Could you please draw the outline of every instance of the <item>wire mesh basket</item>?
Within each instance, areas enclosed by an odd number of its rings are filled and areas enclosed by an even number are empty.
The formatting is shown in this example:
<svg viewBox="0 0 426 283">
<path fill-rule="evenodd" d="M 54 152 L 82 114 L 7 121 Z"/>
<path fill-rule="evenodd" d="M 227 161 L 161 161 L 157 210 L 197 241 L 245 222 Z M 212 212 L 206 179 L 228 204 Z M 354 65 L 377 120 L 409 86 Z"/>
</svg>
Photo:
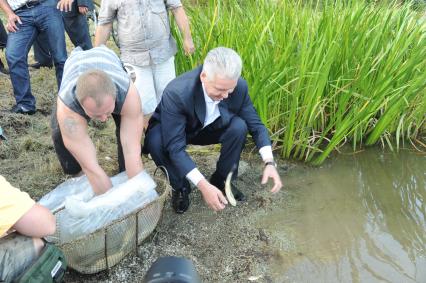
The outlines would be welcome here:
<svg viewBox="0 0 426 283">
<path fill-rule="evenodd" d="M 158 167 L 154 173 L 154 179 L 157 185 L 156 190 L 160 196 L 152 202 L 142 207 L 135 210 L 130 213 L 91 233 L 78 238 L 70 242 L 66 243 L 57 242 L 56 244 L 63 252 L 68 262 L 68 266 L 77 271 L 84 274 L 91 274 L 108 269 L 116 264 L 132 251 L 137 251 L 137 247 L 141 244 L 144 239 L 150 235 L 157 225 L 161 217 L 165 201 L 171 190 L 168 179 L 168 174 L 164 167 Z M 57 230 L 51 239 L 61 239 L 59 226 L 57 223 Z M 61 216 L 61 210 L 54 213 L 58 220 Z"/>
</svg>

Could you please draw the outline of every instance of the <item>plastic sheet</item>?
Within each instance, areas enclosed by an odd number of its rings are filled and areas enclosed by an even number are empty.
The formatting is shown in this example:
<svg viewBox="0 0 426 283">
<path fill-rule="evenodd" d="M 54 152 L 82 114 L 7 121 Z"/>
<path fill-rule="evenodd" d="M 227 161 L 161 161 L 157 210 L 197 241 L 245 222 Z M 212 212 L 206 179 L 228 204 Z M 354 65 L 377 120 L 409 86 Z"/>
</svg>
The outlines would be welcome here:
<svg viewBox="0 0 426 283">
<path fill-rule="evenodd" d="M 155 189 L 156 185 L 153 179 L 144 170 L 141 173 L 129 180 L 124 172 L 112 177 L 113 188 L 103 194 L 95 197 L 86 176 L 70 179 L 60 185 L 40 200 L 40 204 L 44 205 L 53 211 L 64 208 L 59 219 L 57 219 L 57 227 L 61 232 L 61 239 L 55 240 L 64 244 L 75 239 L 91 233 L 96 230 L 105 226 L 117 219 L 153 201 L 158 198 L 158 194 Z"/>
</svg>

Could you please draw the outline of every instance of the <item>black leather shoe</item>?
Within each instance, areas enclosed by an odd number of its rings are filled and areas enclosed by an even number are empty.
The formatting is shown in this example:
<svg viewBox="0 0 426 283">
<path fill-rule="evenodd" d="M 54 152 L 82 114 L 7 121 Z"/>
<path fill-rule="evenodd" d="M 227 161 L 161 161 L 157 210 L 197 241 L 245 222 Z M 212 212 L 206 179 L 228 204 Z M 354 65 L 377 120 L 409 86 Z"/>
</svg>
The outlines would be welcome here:
<svg viewBox="0 0 426 283">
<path fill-rule="evenodd" d="M 28 66 L 34 69 L 40 69 L 42 67 L 52 68 L 53 66 L 53 64 L 41 64 L 40 62 L 36 62 L 36 63 L 31 64 Z"/>
<path fill-rule="evenodd" d="M 211 176 L 210 181 L 210 183 L 215 186 L 225 195 L 225 183 L 224 179 L 219 176 L 217 176 L 219 175 L 215 173 Z M 231 182 L 231 190 L 234 196 L 235 200 L 243 202 L 244 201 L 246 201 L 246 198 L 244 194 L 239 190 L 238 190 L 236 186 Z"/>
<path fill-rule="evenodd" d="M 36 110 L 27 109 L 27 108 L 23 106 L 15 105 L 15 107 L 14 105 L 10 111 L 11 113 L 22 114 L 28 115 L 32 115 L 36 113 Z"/>
<path fill-rule="evenodd" d="M 188 210 L 190 204 L 189 195 L 190 191 L 188 188 L 184 187 L 179 190 L 174 190 L 173 188 L 172 195 L 172 206 L 175 212 L 179 214 L 181 214 Z"/>
</svg>

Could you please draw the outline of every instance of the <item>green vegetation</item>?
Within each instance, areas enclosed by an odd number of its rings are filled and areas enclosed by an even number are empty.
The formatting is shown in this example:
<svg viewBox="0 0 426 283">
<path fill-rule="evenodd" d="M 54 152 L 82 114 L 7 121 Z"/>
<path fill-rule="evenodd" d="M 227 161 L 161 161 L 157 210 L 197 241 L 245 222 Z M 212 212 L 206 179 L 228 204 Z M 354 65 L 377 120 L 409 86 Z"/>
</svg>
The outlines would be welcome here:
<svg viewBox="0 0 426 283">
<path fill-rule="evenodd" d="M 176 58 L 177 72 L 181 73 L 199 64 L 210 49 L 220 45 L 234 48 L 242 56 L 244 64 L 243 77 L 248 81 L 250 93 L 258 112 L 270 131 L 274 143 L 283 157 L 300 159 L 317 164 L 322 163 L 331 152 L 346 143 L 351 143 L 354 150 L 363 145 L 386 144 L 393 150 L 401 147 L 405 141 L 409 141 L 420 150 L 426 151 L 426 145 L 420 140 L 425 131 L 426 111 L 426 16 L 412 10 L 408 4 L 388 4 L 367 3 L 360 0 L 306 5 L 306 1 L 254 0 L 247 1 L 229 0 L 213 0 L 209 1 L 192 1 L 195 5 L 186 5 L 197 50 L 196 54 L 189 60 L 180 54 Z M 174 33 L 178 32 L 174 25 Z"/>
</svg>

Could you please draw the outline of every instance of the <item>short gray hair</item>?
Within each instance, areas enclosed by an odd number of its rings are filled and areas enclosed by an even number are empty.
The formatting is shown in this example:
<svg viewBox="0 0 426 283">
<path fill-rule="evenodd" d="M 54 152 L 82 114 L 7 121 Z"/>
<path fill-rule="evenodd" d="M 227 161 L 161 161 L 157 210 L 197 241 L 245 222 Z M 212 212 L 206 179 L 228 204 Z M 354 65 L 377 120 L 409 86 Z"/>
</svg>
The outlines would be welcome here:
<svg viewBox="0 0 426 283">
<path fill-rule="evenodd" d="M 210 80 L 214 79 L 216 75 L 220 75 L 232 80 L 236 80 L 240 77 L 242 68 L 242 60 L 238 53 L 232 49 L 224 47 L 218 47 L 209 51 L 204 61 L 203 67 L 203 71 L 207 76 Z"/>
<path fill-rule="evenodd" d="M 112 81 L 108 74 L 101 70 L 95 69 L 90 69 L 79 76 L 76 85 L 76 97 L 81 105 L 85 99 L 89 97 L 93 98 L 96 103 L 96 106 L 99 107 L 102 105 L 103 101 L 106 96 L 110 96 L 116 99 L 116 86 Z"/>
</svg>

